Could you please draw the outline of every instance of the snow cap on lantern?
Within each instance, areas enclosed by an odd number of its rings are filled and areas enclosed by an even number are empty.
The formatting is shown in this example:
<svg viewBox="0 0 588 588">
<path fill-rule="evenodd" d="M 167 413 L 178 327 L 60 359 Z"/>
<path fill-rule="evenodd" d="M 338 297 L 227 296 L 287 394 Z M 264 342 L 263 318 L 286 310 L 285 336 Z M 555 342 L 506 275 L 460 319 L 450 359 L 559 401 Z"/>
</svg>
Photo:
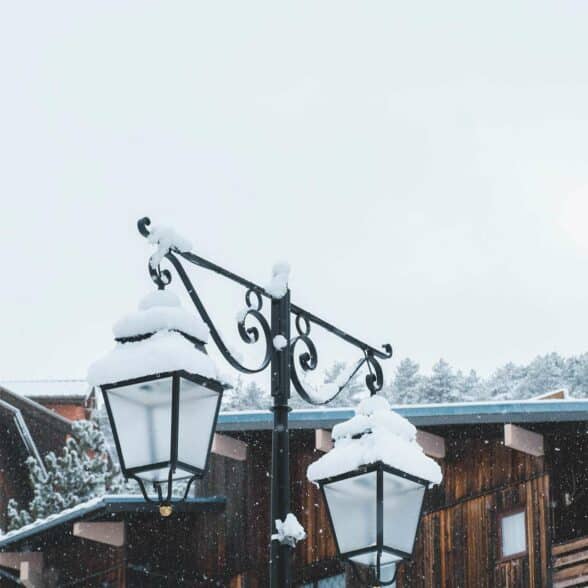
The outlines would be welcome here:
<svg viewBox="0 0 588 588">
<path fill-rule="evenodd" d="M 206 352 L 205 345 L 208 338 L 208 329 L 200 317 L 183 309 L 177 296 L 169 291 L 159 290 L 148 295 L 140 302 L 138 310 L 127 315 L 115 324 L 113 330 L 117 343 L 111 351 L 91 365 L 88 371 L 88 382 L 101 389 L 112 429 L 121 467 L 125 476 L 158 484 L 179 479 L 200 477 L 206 470 L 223 389 L 227 387 L 220 381 L 215 364 Z"/>
<path fill-rule="evenodd" d="M 113 350 L 90 366 L 88 373 L 88 380 L 91 385 L 97 386 L 152 374 L 181 370 L 215 379 L 218 377 L 214 363 L 206 353 L 204 346 L 208 339 L 209 333 L 207 326 L 199 316 L 187 312 L 181 305 L 179 298 L 173 292 L 165 290 L 157 290 L 144 297 L 140 302 L 137 310 L 126 315 L 114 324 L 113 331 L 117 344 Z"/>
<path fill-rule="evenodd" d="M 360 402 L 354 417 L 334 427 L 332 433 L 334 448 L 308 467 L 307 476 L 309 480 L 319 485 L 325 499 L 340 556 L 353 562 L 368 566 L 374 570 L 377 578 L 383 581 L 384 570 L 395 569 L 398 562 L 411 557 L 413 550 L 425 492 L 430 484 L 438 484 L 442 478 L 441 469 L 435 461 L 425 455 L 416 441 L 416 429 L 409 421 L 391 410 L 388 402 L 384 397 L 372 396 Z"/>
<path fill-rule="evenodd" d="M 333 427 L 332 436 L 335 443 L 334 448 L 309 466 L 307 473 L 308 479 L 314 482 L 354 470 L 361 466 L 372 464 L 380 461 L 387 465 L 428 481 L 433 484 L 441 483 L 442 476 L 440 467 L 434 460 L 425 455 L 416 441 L 416 428 L 406 419 L 390 409 L 389 402 L 384 397 L 375 395 L 363 400 L 358 406 L 354 417 Z"/>
</svg>

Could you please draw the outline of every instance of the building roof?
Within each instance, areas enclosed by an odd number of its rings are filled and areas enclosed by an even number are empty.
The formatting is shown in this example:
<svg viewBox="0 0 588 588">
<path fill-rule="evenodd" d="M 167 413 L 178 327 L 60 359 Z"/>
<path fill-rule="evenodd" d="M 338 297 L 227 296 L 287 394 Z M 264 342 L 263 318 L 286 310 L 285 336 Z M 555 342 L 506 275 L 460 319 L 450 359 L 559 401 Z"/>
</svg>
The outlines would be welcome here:
<svg viewBox="0 0 588 588">
<path fill-rule="evenodd" d="M 47 379 L 45 380 L 10 380 L 0 381 L 1 386 L 20 396 L 36 400 L 55 400 L 82 401 L 88 397 L 92 389 L 84 379 L 59 379 L 51 380 Z"/>
<path fill-rule="evenodd" d="M 103 515 L 113 515 L 121 513 L 135 513 L 158 512 L 158 505 L 146 502 L 141 495 L 105 495 L 90 500 L 63 511 L 35 521 L 18 529 L 0 536 L 0 551 L 6 549 L 10 546 L 23 540 L 38 536 L 64 524 L 87 518 L 94 519 Z M 174 505 L 175 511 L 188 513 L 209 510 L 219 510 L 225 507 L 226 498 L 221 496 L 212 496 L 210 497 L 188 497 L 185 502 Z"/>
<path fill-rule="evenodd" d="M 416 405 L 400 405 L 391 407 L 417 426 L 434 426 L 467 425 L 494 423 L 536 423 L 588 421 L 588 399 L 542 400 L 533 400 Z M 302 429 L 331 428 L 336 424 L 352 417 L 356 412 L 350 408 L 296 409 L 289 414 L 289 428 L 294 429 Z M 220 413 L 217 430 L 222 431 L 247 431 L 271 429 L 273 417 L 270 411 L 244 411 Z"/>
</svg>

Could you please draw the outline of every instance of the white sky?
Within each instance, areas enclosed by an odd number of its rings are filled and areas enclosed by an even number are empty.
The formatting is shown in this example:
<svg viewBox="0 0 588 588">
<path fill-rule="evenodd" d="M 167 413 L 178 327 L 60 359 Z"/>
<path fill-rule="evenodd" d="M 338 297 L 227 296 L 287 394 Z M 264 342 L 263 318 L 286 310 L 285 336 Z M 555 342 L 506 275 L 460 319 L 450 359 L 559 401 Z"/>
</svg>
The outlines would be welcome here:
<svg viewBox="0 0 588 588">
<path fill-rule="evenodd" d="M 392 342 L 397 359 L 386 366 L 389 375 L 400 357 L 411 356 L 426 370 L 441 356 L 460 369 L 476 368 L 485 374 L 509 360 L 522 363 L 551 350 L 566 354 L 587 352 L 588 248 L 588 5 L 585 1 L 453 2 L 244 2 L 56 1 L 0 2 L 0 238 L 2 257 L 0 379 L 84 376 L 87 364 L 111 345 L 110 325 L 151 287 L 145 267 L 150 250 L 134 228 L 135 219 L 148 214 L 157 222 L 172 224 L 194 242 L 197 251 L 261 283 L 277 258 L 287 258 L 292 266 L 292 299 L 375 344 Z M 221 283 L 205 279 L 205 298 L 224 329 L 235 329 L 231 321 L 243 303 Z M 336 358 L 327 344 L 323 366 Z"/>
</svg>

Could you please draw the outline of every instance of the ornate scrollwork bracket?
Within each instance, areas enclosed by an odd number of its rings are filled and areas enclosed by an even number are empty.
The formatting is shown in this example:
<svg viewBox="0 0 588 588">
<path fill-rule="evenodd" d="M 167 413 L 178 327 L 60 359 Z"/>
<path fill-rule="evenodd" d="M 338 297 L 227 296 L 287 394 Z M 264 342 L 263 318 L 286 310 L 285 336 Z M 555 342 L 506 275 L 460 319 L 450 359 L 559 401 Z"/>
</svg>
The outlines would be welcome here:
<svg viewBox="0 0 588 588">
<path fill-rule="evenodd" d="M 343 378 L 326 387 L 327 398 L 321 389 L 317 399 L 316 393 L 309 392 L 305 387 L 302 380 L 297 371 L 297 365 L 305 372 L 314 371 L 318 365 L 318 354 L 317 349 L 310 335 L 312 319 L 303 312 L 298 312 L 295 321 L 297 336 L 292 340 L 290 348 L 291 356 L 290 366 L 291 374 L 291 380 L 298 394 L 306 401 L 314 405 L 325 405 L 334 400 L 348 385 L 364 365 L 368 367 L 368 373 L 365 378 L 366 385 L 372 395 L 380 391 L 383 387 L 384 382 L 382 368 L 377 358 L 386 359 L 392 357 L 392 347 L 388 344 L 383 346 L 383 353 L 368 346 L 362 345 L 356 345 L 362 350 L 363 356 L 349 371 L 345 373 Z M 300 344 L 305 348 L 296 356 L 296 348 Z"/>
<path fill-rule="evenodd" d="M 263 371 L 270 363 L 274 351 L 270 326 L 262 311 L 264 299 L 270 297 L 263 288 L 191 252 L 180 251 L 172 246 L 169 250 L 159 257 L 164 258 L 172 264 L 202 318 L 208 327 L 212 338 L 220 352 L 232 367 L 243 373 L 254 374 Z M 379 359 L 389 359 L 392 355 L 391 345 L 384 345 L 380 351 L 347 334 L 319 318 L 291 304 L 291 311 L 295 316 L 295 326 L 297 335 L 289 342 L 291 382 L 298 393 L 305 401 L 315 405 L 326 405 L 337 397 L 364 366 L 368 369 L 365 379 L 366 385 L 373 395 L 383 388 L 383 374 Z M 247 344 L 254 344 L 262 340 L 265 345 L 264 358 L 257 367 L 249 367 L 242 364 L 229 350 L 220 335 L 195 288 L 187 274 L 179 257 L 190 263 L 224 276 L 246 288 L 245 298 L 246 306 L 239 314 L 237 324 L 238 333 L 242 341 Z M 298 366 L 305 372 L 315 371 L 318 365 L 318 352 L 310 334 L 313 323 L 356 347 L 361 351 L 362 357 L 346 375 L 346 379 L 338 384 L 327 397 L 316 398 L 305 387 L 297 371 Z M 151 278 L 159 288 L 165 288 L 171 281 L 171 271 L 161 268 L 159 263 L 153 263 L 153 255 L 148 266 Z M 145 217 L 138 221 L 138 231 L 146 238 L 152 241 L 150 228 L 151 222 L 149 218 Z"/>
</svg>

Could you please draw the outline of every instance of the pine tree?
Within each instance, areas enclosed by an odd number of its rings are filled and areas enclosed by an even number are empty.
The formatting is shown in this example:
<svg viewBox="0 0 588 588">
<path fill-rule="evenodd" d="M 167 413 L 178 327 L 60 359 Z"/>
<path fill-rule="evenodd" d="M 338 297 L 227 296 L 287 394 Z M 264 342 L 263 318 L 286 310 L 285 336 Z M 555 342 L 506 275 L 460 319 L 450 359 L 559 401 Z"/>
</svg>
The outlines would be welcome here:
<svg viewBox="0 0 588 588">
<path fill-rule="evenodd" d="M 483 385 L 475 370 L 471 369 L 467 376 L 463 376 L 462 371 L 458 371 L 456 376 L 457 382 L 457 387 L 459 391 L 459 400 L 462 402 L 471 402 L 476 400 L 483 396 Z"/>
<path fill-rule="evenodd" d="M 539 356 L 533 360 L 526 370 L 526 376 L 524 385 L 520 387 L 518 397 L 523 398 L 528 398 L 551 392 L 566 385 L 565 378 L 565 362 L 557 353 L 553 352 L 543 356 Z"/>
<path fill-rule="evenodd" d="M 33 498 L 26 509 L 20 509 L 18 504 L 13 498 L 8 502 L 7 511 L 10 530 L 18 528 L 37 519 L 46 517 L 106 493 L 116 494 L 124 487 L 124 481 L 117 467 L 113 465 L 109 457 L 104 436 L 94 421 L 75 421 L 72 426 L 72 436 L 68 438 L 60 455 L 51 452 L 44 457 L 46 474 L 34 458 L 29 457 L 26 462 L 29 472 L 29 478 L 33 487 Z"/>
<path fill-rule="evenodd" d="M 431 377 L 427 379 L 425 386 L 425 396 L 423 401 L 427 403 L 438 403 L 459 401 L 459 391 L 456 385 L 456 377 L 450 365 L 445 360 L 441 359 L 433 366 Z"/>
<path fill-rule="evenodd" d="M 419 372 L 419 364 L 408 358 L 401 360 L 396 370 L 395 376 L 390 388 L 390 400 L 394 403 L 413 404 L 421 402 L 423 378 Z"/>
<path fill-rule="evenodd" d="M 490 398 L 499 400 L 519 397 L 519 389 L 524 383 L 527 373 L 526 367 L 518 366 L 510 362 L 497 370 L 489 379 L 487 383 L 488 394 Z"/>
</svg>

